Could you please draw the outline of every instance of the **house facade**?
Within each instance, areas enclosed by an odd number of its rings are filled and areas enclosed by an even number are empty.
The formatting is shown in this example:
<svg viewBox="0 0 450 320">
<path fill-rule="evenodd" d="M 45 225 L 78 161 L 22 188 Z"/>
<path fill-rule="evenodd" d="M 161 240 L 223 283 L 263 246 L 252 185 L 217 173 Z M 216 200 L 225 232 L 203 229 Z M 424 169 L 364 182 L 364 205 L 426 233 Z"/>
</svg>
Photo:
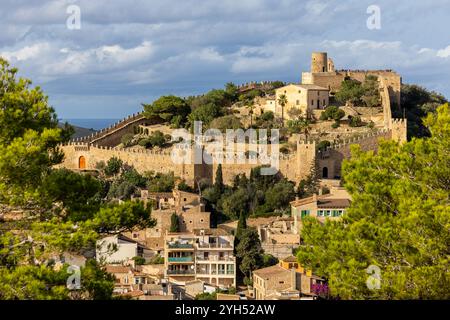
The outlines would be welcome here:
<svg viewBox="0 0 450 320">
<path fill-rule="evenodd" d="M 311 270 L 307 270 L 301 267 L 294 256 L 291 255 L 280 260 L 278 264 L 273 266 L 253 271 L 253 280 L 254 296 L 256 300 L 296 300 L 313 298 L 317 296 L 316 289 L 320 287 L 326 287 L 325 281 L 321 278 L 313 275 Z"/>
<path fill-rule="evenodd" d="M 300 110 L 303 116 L 307 116 L 307 113 L 313 110 L 324 109 L 329 105 L 329 91 L 327 88 L 312 84 L 289 84 L 289 85 L 276 89 L 275 92 L 276 99 L 275 100 L 276 108 L 275 106 L 276 115 L 280 117 L 283 114 L 285 120 L 290 120 L 289 110 L 294 109 Z M 280 102 L 280 98 L 283 94 L 286 96 L 287 103 L 283 108 Z"/>
<path fill-rule="evenodd" d="M 165 267 L 166 277 L 170 280 L 177 283 L 184 283 L 194 280 L 201 280 L 206 283 L 218 287 L 231 287 L 236 285 L 236 261 L 233 254 L 234 244 L 234 237 L 219 229 L 197 229 L 190 233 L 167 233 L 165 239 Z"/>
<path fill-rule="evenodd" d="M 340 219 L 345 213 L 350 206 L 351 202 L 351 197 L 345 189 L 341 187 L 332 187 L 329 194 L 319 195 L 315 194 L 311 197 L 301 199 L 297 199 L 291 202 L 291 216 L 295 219 L 298 229 L 300 226 L 299 221 L 306 216 L 310 216 L 315 218 L 322 222 L 323 222 L 327 219 L 333 220 Z"/>
</svg>

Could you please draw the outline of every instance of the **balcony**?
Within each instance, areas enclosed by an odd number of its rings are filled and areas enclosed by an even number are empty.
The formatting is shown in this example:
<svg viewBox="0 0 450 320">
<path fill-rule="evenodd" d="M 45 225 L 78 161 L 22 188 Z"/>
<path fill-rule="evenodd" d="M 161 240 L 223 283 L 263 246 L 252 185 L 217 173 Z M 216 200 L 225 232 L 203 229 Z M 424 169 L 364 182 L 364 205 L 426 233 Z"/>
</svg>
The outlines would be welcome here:
<svg viewBox="0 0 450 320">
<path fill-rule="evenodd" d="M 231 249 L 233 248 L 231 244 L 227 243 L 198 243 L 197 245 L 199 249 Z"/>
<path fill-rule="evenodd" d="M 168 257 L 168 262 L 193 262 L 193 257 L 191 256 L 188 256 L 184 257 Z"/>
<path fill-rule="evenodd" d="M 169 249 L 193 249 L 194 247 L 192 243 L 177 243 L 179 242 L 172 243 L 168 242 L 167 245 Z"/>
<path fill-rule="evenodd" d="M 195 274 L 195 271 L 191 269 L 187 270 L 167 270 L 167 274 L 170 275 L 191 275 Z"/>
<path fill-rule="evenodd" d="M 212 257 L 211 255 L 207 257 L 201 256 L 197 256 L 196 259 L 197 261 L 202 262 L 206 262 L 210 261 L 211 262 L 220 261 L 231 262 L 235 261 L 235 257 L 231 256 L 224 256 L 222 257 L 214 255 Z"/>
<path fill-rule="evenodd" d="M 201 275 L 205 276 L 212 275 L 223 275 L 232 276 L 234 275 L 234 271 L 230 271 L 220 270 L 219 271 L 215 270 L 204 270 L 198 269 L 197 271 L 197 275 Z"/>
</svg>

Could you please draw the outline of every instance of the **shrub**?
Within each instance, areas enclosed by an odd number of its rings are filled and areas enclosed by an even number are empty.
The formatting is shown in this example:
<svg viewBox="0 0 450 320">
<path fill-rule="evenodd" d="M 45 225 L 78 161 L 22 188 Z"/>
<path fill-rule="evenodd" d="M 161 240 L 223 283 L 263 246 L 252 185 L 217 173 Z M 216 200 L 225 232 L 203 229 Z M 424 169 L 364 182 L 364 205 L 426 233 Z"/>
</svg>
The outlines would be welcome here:
<svg viewBox="0 0 450 320">
<path fill-rule="evenodd" d="M 108 176 L 112 176 L 119 173 L 122 167 L 123 163 L 124 162 L 120 159 L 116 157 L 113 157 L 108 160 L 108 161 L 105 168 L 104 169 L 104 173 Z"/>
<path fill-rule="evenodd" d="M 363 123 L 362 122 L 361 118 L 358 116 L 354 116 L 356 117 L 349 116 L 349 126 L 352 127 L 358 127 L 362 126 Z"/>
<path fill-rule="evenodd" d="M 322 142 L 321 140 L 317 146 L 318 150 L 324 151 L 322 150 L 324 150 L 331 145 L 330 141 L 326 140 L 322 140 Z"/>
<path fill-rule="evenodd" d="M 137 265 L 144 265 L 146 261 L 145 262 L 145 258 L 138 256 L 136 256 L 131 259 L 134 260 L 136 266 Z"/>
<path fill-rule="evenodd" d="M 164 147 L 167 141 L 167 137 L 160 131 L 159 130 L 154 132 L 147 138 L 144 138 L 139 141 L 138 144 L 143 147 L 148 148 L 152 148 L 156 146 L 159 147 Z"/>
<path fill-rule="evenodd" d="M 126 134 L 121 137 L 121 142 L 125 148 L 131 146 L 133 141 L 134 135 L 130 133 Z"/>
<path fill-rule="evenodd" d="M 343 117 L 345 116 L 345 112 L 337 107 L 335 106 L 329 106 L 322 112 L 320 116 L 320 120 L 333 120 L 338 121 Z"/>
</svg>

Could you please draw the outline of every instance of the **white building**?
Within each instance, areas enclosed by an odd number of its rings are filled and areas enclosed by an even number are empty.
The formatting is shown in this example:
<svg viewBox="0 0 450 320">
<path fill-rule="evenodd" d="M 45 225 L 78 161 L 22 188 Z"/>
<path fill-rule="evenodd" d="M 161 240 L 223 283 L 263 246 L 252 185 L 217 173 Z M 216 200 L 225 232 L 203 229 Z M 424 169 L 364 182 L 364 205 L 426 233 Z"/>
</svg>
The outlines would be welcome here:
<svg viewBox="0 0 450 320">
<path fill-rule="evenodd" d="M 204 283 L 219 287 L 236 287 L 236 261 L 233 254 L 234 244 L 234 237 L 221 229 L 197 229 L 190 233 L 167 233 L 165 243 L 165 267 L 166 275 L 171 281 L 179 283 L 185 283 L 192 280 L 202 280 Z"/>
<path fill-rule="evenodd" d="M 103 261 L 107 263 L 121 264 L 130 260 L 135 257 L 142 257 L 147 260 L 153 256 L 153 252 L 137 242 L 129 238 L 122 235 L 116 235 L 110 236 L 97 241 L 96 252 L 96 257 L 98 261 Z"/>
</svg>

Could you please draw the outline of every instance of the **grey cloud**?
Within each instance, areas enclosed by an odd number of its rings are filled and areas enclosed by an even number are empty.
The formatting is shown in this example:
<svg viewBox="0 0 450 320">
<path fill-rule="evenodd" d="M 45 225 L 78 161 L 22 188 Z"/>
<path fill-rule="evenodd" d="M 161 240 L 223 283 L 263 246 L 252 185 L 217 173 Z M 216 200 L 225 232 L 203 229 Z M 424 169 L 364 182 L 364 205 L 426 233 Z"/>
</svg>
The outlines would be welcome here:
<svg viewBox="0 0 450 320">
<path fill-rule="evenodd" d="M 309 0 L 305 1 L 291 0 L 176 1 L 158 0 L 145 1 L 79 0 L 36 1 L 28 0 L 2 0 L 2 8 L 8 8 L 0 12 L 0 54 L 6 57 L 21 70 L 21 75 L 32 78 L 35 84 L 42 85 L 56 109 L 62 117 L 120 117 L 140 109 L 140 102 L 148 102 L 163 94 L 189 95 L 220 87 L 228 81 L 241 82 L 256 80 L 272 80 L 299 81 L 301 72 L 308 69 L 311 50 L 327 50 L 339 68 L 390 68 L 398 70 L 406 82 L 415 82 L 450 95 L 449 81 L 450 59 L 450 42 L 445 32 L 450 0 L 415 3 L 405 0 L 392 1 L 384 0 L 375 1 L 381 7 L 382 30 L 370 30 L 366 28 L 366 7 L 374 2 L 370 0 Z M 80 5 L 82 20 L 82 30 L 67 30 L 66 25 L 68 4 Z"/>
</svg>

